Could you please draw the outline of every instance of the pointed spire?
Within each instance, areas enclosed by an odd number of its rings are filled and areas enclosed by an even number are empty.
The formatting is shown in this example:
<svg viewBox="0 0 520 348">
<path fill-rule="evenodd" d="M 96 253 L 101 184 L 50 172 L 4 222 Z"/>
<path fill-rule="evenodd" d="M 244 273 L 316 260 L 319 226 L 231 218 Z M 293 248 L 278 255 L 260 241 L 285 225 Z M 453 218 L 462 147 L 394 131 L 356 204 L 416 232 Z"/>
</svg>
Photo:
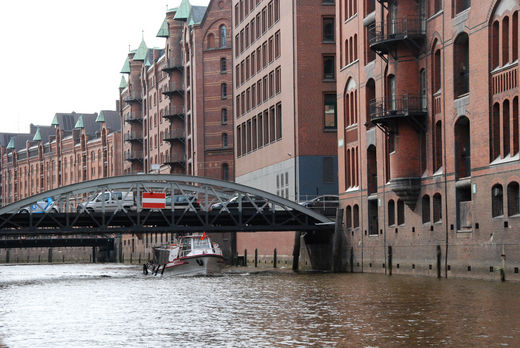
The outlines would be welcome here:
<svg viewBox="0 0 520 348">
<path fill-rule="evenodd" d="M 168 23 L 166 18 L 165 18 L 156 36 L 159 37 L 168 38 L 169 36 Z"/>
<path fill-rule="evenodd" d="M 127 88 L 128 85 L 126 80 L 124 76 L 121 76 L 121 79 L 119 88 L 122 90 L 126 88 Z"/>
<path fill-rule="evenodd" d="M 195 23 L 193 17 L 194 16 L 190 16 L 189 23 L 188 21 L 188 26 L 190 26 L 190 27 L 194 25 Z"/>
<path fill-rule="evenodd" d="M 14 149 L 15 148 L 14 143 L 14 137 L 11 137 L 9 142 L 6 148 L 8 150 Z"/>
<path fill-rule="evenodd" d="M 143 37 L 139 47 L 136 52 L 133 58 L 134 61 L 144 61 L 145 58 L 148 50 L 145 42 Z"/>
<path fill-rule="evenodd" d="M 76 123 L 74 128 L 78 129 L 82 129 L 84 128 L 83 117 L 84 116 L 80 115 Z"/>
<path fill-rule="evenodd" d="M 40 132 L 40 127 L 38 127 L 35 134 L 33 138 L 33 141 L 40 141 L 42 140 Z"/>
<path fill-rule="evenodd" d="M 145 67 L 150 67 L 152 64 L 149 58 L 149 55 L 147 55 L 145 61 Z"/>
<path fill-rule="evenodd" d="M 95 121 L 97 123 L 101 123 L 105 122 L 104 112 L 102 111 L 101 110 L 97 117 Z"/>
<path fill-rule="evenodd" d="M 128 73 L 128 75 L 131 71 L 130 70 L 130 65 L 128 57 L 127 57 L 122 68 L 121 73 Z"/>
<path fill-rule="evenodd" d="M 189 0 L 182 0 L 181 3 L 178 8 L 176 14 L 174 18 L 176 20 L 181 20 L 185 21 L 189 18 L 191 11 L 191 6 L 189 2 Z"/>
<path fill-rule="evenodd" d="M 58 115 L 56 114 L 55 114 L 51 124 L 53 126 L 58 127 L 59 125 Z"/>
</svg>

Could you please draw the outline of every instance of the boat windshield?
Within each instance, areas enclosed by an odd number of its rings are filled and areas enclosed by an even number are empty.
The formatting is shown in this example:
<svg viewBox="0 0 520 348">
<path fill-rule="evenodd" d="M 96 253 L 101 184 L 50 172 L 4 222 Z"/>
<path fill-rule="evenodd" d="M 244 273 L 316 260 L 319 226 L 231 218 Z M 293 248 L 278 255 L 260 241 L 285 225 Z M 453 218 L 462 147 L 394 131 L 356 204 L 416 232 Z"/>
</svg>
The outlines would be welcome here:
<svg viewBox="0 0 520 348">
<path fill-rule="evenodd" d="M 211 248 L 211 246 L 208 238 L 205 238 L 201 240 L 200 238 L 194 238 L 193 241 L 193 249 L 200 249 Z"/>
</svg>

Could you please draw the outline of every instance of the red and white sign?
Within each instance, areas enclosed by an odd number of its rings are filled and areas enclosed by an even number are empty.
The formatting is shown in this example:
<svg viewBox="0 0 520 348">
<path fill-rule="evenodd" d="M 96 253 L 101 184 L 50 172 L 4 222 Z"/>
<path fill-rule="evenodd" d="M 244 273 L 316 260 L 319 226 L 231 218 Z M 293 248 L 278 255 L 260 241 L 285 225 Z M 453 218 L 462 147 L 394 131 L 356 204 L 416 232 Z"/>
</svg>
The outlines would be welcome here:
<svg viewBox="0 0 520 348">
<path fill-rule="evenodd" d="M 142 195 L 142 208 L 145 209 L 165 209 L 166 205 L 166 195 L 165 193 L 143 192 Z"/>
</svg>

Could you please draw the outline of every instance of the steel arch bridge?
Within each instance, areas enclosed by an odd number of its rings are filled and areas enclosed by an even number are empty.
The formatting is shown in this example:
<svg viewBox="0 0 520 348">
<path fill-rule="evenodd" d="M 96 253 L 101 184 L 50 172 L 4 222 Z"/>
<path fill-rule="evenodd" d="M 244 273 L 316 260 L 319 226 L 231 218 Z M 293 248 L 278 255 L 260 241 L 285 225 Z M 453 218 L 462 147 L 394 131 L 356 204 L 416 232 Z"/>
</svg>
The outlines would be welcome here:
<svg viewBox="0 0 520 348">
<path fill-rule="evenodd" d="M 44 192 L 18 201 L 0 208 L 0 237 L 36 235 L 41 236 L 54 236 L 79 235 L 104 236 L 108 234 L 218 232 L 291 231 L 334 231 L 334 223 L 331 219 L 298 204 L 267 192 L 243 185 L 215 179 L 181 175 L 144 174 L 113 177 L 79 183 Z M 143 209 L 142 196 L 144 192 L 164 193 L 172 202 L 163 209 Z M 33 203 L 50 198 L 54 200 L 52 208 L 41 212 L 32 211 Z M 109 193 L 119 193 L 119 199 L 108 201 L 105 195 Z"/>
</svg>

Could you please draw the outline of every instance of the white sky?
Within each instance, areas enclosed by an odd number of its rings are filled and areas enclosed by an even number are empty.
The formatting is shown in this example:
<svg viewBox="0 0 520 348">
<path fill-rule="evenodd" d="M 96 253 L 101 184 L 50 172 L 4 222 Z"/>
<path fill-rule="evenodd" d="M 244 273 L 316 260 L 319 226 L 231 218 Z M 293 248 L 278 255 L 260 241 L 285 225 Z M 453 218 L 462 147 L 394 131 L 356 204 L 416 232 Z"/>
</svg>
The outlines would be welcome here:
<svg viewBox="0 0 520 348">
<path fill-rule="evenodd" d="M 2 106 L 0 113 L 0 132 L 29 132 L 29 124 L 49 125 L 56 112 L 72 112 L 93 113 L 105 109 L 114 110 L 121 76 L 120 72 L 127 54 L 129 44 L 133 50 L 140 44 L 143 29 L 145 41 L 148 47 L 164 47 L 165 39 L 155 37 L 165 17 L 167 3 L 170 8 L 179 6 L 181 0 L 92 0 L 88 1 L 60 0 L 26 0 L 22 1 L 4 0 L 0 6 L 0 66 L 2 70 L 0 81 L 0 99 Z M 190 0 L 191 5 L 207 5 L 210 0 Z"/>
</svg>

